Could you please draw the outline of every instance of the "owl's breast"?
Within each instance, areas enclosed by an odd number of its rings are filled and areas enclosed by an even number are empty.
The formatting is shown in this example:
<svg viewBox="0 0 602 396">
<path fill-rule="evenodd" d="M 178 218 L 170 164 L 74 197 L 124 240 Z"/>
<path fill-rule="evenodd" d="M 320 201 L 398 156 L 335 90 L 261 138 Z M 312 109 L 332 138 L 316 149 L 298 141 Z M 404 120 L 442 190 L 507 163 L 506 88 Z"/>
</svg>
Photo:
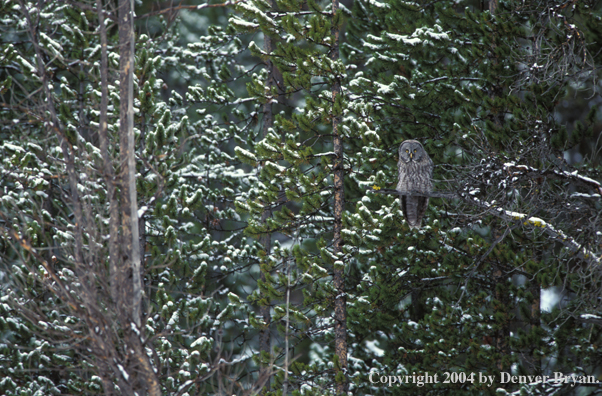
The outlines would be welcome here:
<svg viewBox="0 0 602 396">
<path fill-rule="evenodd" d="M 400 161 L 398 164 L 399 181 L 398 182 L 397 189 L 401 191 L 413 191 L 428 192 L 432 191 L 432 180 L 431 182 L 432 169 L 428 163 L 411 161 L 407 162 Z"/>
</svg>

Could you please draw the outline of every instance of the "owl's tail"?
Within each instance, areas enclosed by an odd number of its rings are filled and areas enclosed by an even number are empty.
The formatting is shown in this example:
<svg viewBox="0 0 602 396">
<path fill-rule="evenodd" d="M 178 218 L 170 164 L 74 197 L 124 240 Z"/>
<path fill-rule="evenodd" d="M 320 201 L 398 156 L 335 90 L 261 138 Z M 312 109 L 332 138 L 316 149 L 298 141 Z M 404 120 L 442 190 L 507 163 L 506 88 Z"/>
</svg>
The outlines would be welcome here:
<svg viewBox="0 0 602 396">
<path fill-rule="evenodd" d="M 417 228 L 421 227 L 421 221 L 426 211 L 428 205 L 429 197 L 413 197 L 401 196 L 401 207 L 405 218 L 409 225 L 410 229 Z"/>
</svg>

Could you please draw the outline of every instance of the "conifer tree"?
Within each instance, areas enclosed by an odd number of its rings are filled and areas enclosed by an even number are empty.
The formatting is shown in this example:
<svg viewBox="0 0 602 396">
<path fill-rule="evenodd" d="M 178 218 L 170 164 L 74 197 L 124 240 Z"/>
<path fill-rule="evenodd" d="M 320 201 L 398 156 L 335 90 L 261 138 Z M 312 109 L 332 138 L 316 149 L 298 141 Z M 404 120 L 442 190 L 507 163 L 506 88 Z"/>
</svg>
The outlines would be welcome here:
<svg viewBox="0 0 602 396">
<path fill-rule="evenodd" d="M 117 78 L 119 48 L 117 30 L 111 22 L 117 20 L 117 9 L 98 1 L 71 5 L 56 0 L 42 4 L 23 2 L 19 5 L 6 1 L 1 3 L 5 22 L 2 35 L 14 41 L 3 45 L 2 71 L 2 119 L 14 121 L 2 128 L 1 199 L 1 254 L 3 277 L 0 328 L 0 387 L 2 394 L 123 394 L 204 392 L 212 388 L 231 394 L 261 387 L 261 383 L 243 375 L 248 359 L 239 355 L 245 347 L 232 350 L 230 341 L 246 334 L 247 305 L 239 295 L 244 292 L 243 275 L 251 262 L 257 262 L 257 247 L 247 244 L 231 201 L 248 185 L 248 174 L 236 167 L 236 158 L 228 150 L 232 140 L 242 144 L 253 114 L 230 87 L 244 70 L 231 61 L 242 49 L 241 41 L 220 27 L 209 28 L 209 34 L 185 48 L 178 47 L 178 33 L 163 20 L 153 21 L 162 33 L 152 37 L 138 30 L 133 55 L 133 123 L 136 140 L 136 178 L 143 288 L 140 323 L 120 320 L 133 305 L 120 303 L 110 291 L 114 284 L 113 259 L 119 263 L 124 257 L 115 254 L 114 212 L 116 197 L 123 196 L 122 168 L 118 159 L 120 102 Z M 173 90 L 168 101 L 161 99 L 164 83 L 158 75 L 173 67 L 194 78 L 184 97 Z M 133 290 L 121 282 L 117 294 Z M 154 378 L 143 365 L 150 363 Z M 230 110 L 223 120 L 222 107 Z M 50 105 L 55 103 L 56 117 Z"/>
<path fill-rule="evenodd" d="M 396 181 L 395 149 L 402 140 L 410 138 L 421 140 L 437 166 L 435 172 L 437 190 L 450 191 L 460 200 L 431 199 L 430 222 L 417 233 L 398 228 L 399 210 L 392 211 L 392 199 L 368 194 L 357 206 L 355 242 L 364 258 L 363 274 L 357 290 L 360 297 L 350 310 L 352 328 L 356 335 L 381 348 L 371 350 L 359 345 L 356 353 L 371 361 L 372 370 L 396 374 L 464 372 L 466 381 L 444 384 L 425 385 L 427 389 L 446 394 L 453 390 L 477 393 L 494 392 L 496 387 L 488 388 L 470 381 L 470 372 L 499 373 L 501 368 L 509 371 L 514 364 L 521 373 L 541 374 L 547 361 L 544 357 L 567 348 L 567 343 L 558 349 L 555 330 L 545 333 L 562 314 L 541 315 L 538 311 L 540 290 L 577 278 L 589 278 L 572 262 L 597 267 L 600 259 L 592 239 L 573 226 L 589 209 L 590 217 L 597 204 L 589 199 L 579 200 L 580 211 L 572 210 L 575 198 L 565 192 L 567 183 L 593 199 L 600 183 L 577 173 L 569 177 L 570 165 L 561 160 L 565 142 L 558 143 L 563 130 L 554 118 L 554 105 L 571 79 L 554 73 L 529 84 L 539 71 L 525 66 L 530 51 L 516 37 L 539 37 L 540 31 L 529 31 L 527 26 L 536 26 L 537 12 L 513 2 L 500 4 L 495 15 L 461 7 L 456 3 L 359 2 L 355 3 L 346 54 L 359 70 L 350 83 L 358 115 L 374 126 L 383 144 L 362 147 L 363 157 L 358 159 L 357 185 L 387 187 Z M 426 390 L 406 383 L 395 390 L 402 394 Z M 542 30 L 569 16 L 557 14 L 556 20 L 538 21 Z M 586 18 L 590 11 L 583 7 L 575 20 Z M 583 293 L 594 285 L 579 284 Z M 580 65 L 563 58 L 576 71 Z M 569 364 L 565 371 L 582 371 Z M 593 236 L 595 228 L 588 228 L 585 233 Z M 382 391 L 382 387 L 372 386 L 371 392 Z M 538 386 L 522 386 L 529 391 Z M 541 53 L 554 51 L 550 46 Z M 587 65 L 580 67 L 587 74 Z"/>
<path fill-rule="evenodd" d="M 342 237 L 345 207 L 344 182 L 346 176 L 344 141 L 353 134 L 343 120 L 345 100 L 341 87 L 345 74 L 338 52 L 341 17 L 337 2 L 322 4 L 311 2 L 306 10 L 301 2 L 276 2 L 276 12 L 263 2 L 238 3 L 237 8 L 245 18 L 233 17 L 230 22 L 242 31 L 262 31 L 270 42 L 274 36 L 280 39 L 271 52 L 263 51 L 253 41 L 250 45 L 251 52 L 273 63 L 282 74 L 285 93 L 293 101 L 302 96 L 305 106 L 289 111 L 284 111 L 274 117 L 273 129 L 249 151 L 240 148 L 237 152 L 240 158 L 250 164 L 262 163 L 259 188 L 253 189 L 237 203 L 241 211 L 250 213 L 249 235 L 276 233 L 284 236 L 292 243 L 292 248 L 284 248 L 276 240 L 264 266 L 266 281 L 260 282 L 257 297 L 265 302 L 279 300 L 281 305 L 275 307 L 274 323 L 280 321 L 283 349 L 277 357 L 277 364 L 283 367 L 283 373 L 277 375 L 274 388 L 286 394 L 290 390 L 302 389 L 313 394 L 337 393 L 344 394 L 347 388 L 347 370 L 345 273 L 349 257 L 343 248 Z M 269 104 L 277 94 L 275 86 L 269 91 L 264 90 L 265 74 L 256 74 L 248 90 L 262 102 Z M 320 352 L 307 364 L 292 361 L 291 351 L 298 345 L 309 345 Z M 304 296 L 304 304 L 293 304 L 292 299 L 302 292 Z M 259 221 L 265 210 L 272 211 L 273 217 Z"/>
<path fill-rule="evenodd" d="M 355 0 L 350 10 L 336 1 L 259 0 L 153 8 L 138 3 L 134 40 L 119 35 L 119 26 L 134 16 L 121 5 L 132 1 L 37 2 L 0 0 L 0 120 L 0 394 L 305 394 L 554 394 L 569 386 L 555 383 L 500 384 L 499 370 L 520 374 L 594 375 L 599 371 L 600 313 L 600 161 L 593 156 L 573 163 L 575 148 L 592 140 L 600 121 L 595 111 L 570 119 L 558 105 L 598 83 L 600 7 L 592 2 L 440 1 Z M 407 138 L 420 140 L 435 162 L 435 191 L 421 229 L 411 231 L 400 212 L 397 192 L 397 146 Z M 438 383 L 379 384 L 381 375 L 408 376 L 437 373 Z M 120 65 L 130 59 L 132 101 L 123 100 L 128 83 L 118 82 Z M 561 301 L 547 311 L 539 309 L 547 296 L 556 294 Z M 478 373 L 496 376 L 491 385 L 478 382 Z M 140 247 L 140 272 L 133 267 L 135 245 Z M 223 21 L 229 15 L 229 26 L 214 26 L 198 21 Z M 132 59 L 121 52 L 133 42 Z M 224 6 L 235 6 L 236 14 L 222 12 Z M 579 385 L 576 392 L 587 392 L 591 385 Z"/>
</svg>

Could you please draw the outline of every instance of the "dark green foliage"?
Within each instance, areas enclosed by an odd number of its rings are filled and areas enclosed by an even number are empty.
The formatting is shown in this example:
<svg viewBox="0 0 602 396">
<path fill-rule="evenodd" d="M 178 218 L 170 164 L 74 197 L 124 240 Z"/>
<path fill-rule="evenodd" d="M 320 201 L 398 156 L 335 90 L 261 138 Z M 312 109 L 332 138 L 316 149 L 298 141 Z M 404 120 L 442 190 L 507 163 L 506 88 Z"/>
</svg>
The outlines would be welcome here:
<svg viewBox="0 0 602 396">
<path fill-rule="evenodd" d="M 537 83 L 527 83 L 529 74 L 520 63 L 527 61 L 525 46 L 515 40 L 522 35 L 530 11 L 513 2 L 500 3 L 503 10 L 497 16 L 445 2 L 412 5 L 419 13 L 410 11 L 404 2 L 355 2 L 345 54 L 356 69 L 348 87 L 356 99 L 349 106 L 359 119 L 374 127 L 378 140 L 358 142 L 355 179 L 359 187 L 393 188 L 397 178 L 396 149 L 401 141 L 412 138 L 421 141 L 435 163 L 436 190 L 465 191 L 498 207 L 551 220 L 564 204 L 575 204 L 564 191 L 565 178 L 548 177 L 560 173 L 570 166 L 557 160 L 561 152 L 583 140 L 586 128 L 576 124 L 571 133 L 553 117 L 556 105 L 570 79 L 556 80 L 556 74 L 536 75 Z M 569 345 L 553 343 L 554 333 L 545 331 L 548 321 L 559 316 L 540 315 L 541 290 L 569 282 L 583 293 L 574 297 L 575 302 L 587 297 L 594 284 L 575 280 L 581 270 L 565 270 L 573 255 L 553 243 L 541 244 L 546 235 L 517 224 L 502 224 L 495 217 L 458 201 L 431 199 L 430 222 L 419 231 L 410 232 L 402 223 L 396 200 L 370 193 L 360 201 L 346 241 L 357 248 L 358 268 L 357 301 L 350 310 L 351 333 L 368 344 L 378 345 L 382 352 L 358 343 L 353 354 L 384 375 L 459 371 L 497 373 L 514 365 L 524 372 L 541 373 L 542 359 Z M 365 372 L 361 382 L 369 393 L 464 394 L 494 393 L 497 385 L 491 388 L 469 384 L 404 385 L 397 387 L 371 386 Z M 557 219 L 553 226 L 575 231 L 569 219 L 583 215 L 567 209 L 563 219 Z M 571 373 L 575 366 L 558 364 L 554 367 Z M 533 173 L 518 171 L 520 166 L 529 167 Z M 586 205 L 587 210 L 595 210 L 596 205 Z"/>
<path fill-rule="evenodd" d="M 235 101 L 232 81 L 243 71 L 228 59 L 241 51 L 241 40 L 216 27 L 211 34 L 186 49 L 177 45 L 178 35 L 174 29 L 154 38 L 142 33 L 136 36 L 135 91 L 138 173 L 137 184 L 146 297 L 144 338 L 151 340 L 148 344 L 164 394 L 176 394 L 185 382 L 219 369 L 217 355 L 226 358 L 230 340 L 251 330 L 245 324 L 250 310 L 244 299 L 245 286 L 236 280 L 248 278 L 248 265 L 257 261 L 257 249 L 243 237 L 239 218 L 231 203 L 248 185 L 249 175 L 239 168 L 230 142 L 246 140 L 250 109 Z M 35 75 L 36 59 L 30 36 L 17 26 L 25 19 L 17 6 L 10 6 L 4 15 L 3 37 L 13 37 L 15 44 L 5 46 L 0 65 L 2 120 L 15 120 L 0 129 L 1 175 L 0 192 L 0 285 L 2 292 L 0 331 L 0 393 L 8 395 L 43 394 L 103 394 L 102 372 L 89 348 L 89 340 L 79 335 L 91 331 L 76 308 L 53 296 L 49 273 L 41 263 L 45 260 L 61 280 L 75 291 L 82 285 L 73 258 L 74 224 L 57 128 L 49 128 L 42 80 Z M 86 218 L 86 257 L 103 298 L 108 297 L 108 252 L 107 247 L 108 199 L 98 141 L 100 44 L 96 31 L 97 15 L 54 0 L 39 10 L 49 17 L 36 26 L 43 51 L 55 57 L 46 59 L 54 102 L 74 159 Z M 116 35 L 109 35 L 109 155 L 117 158 L 118 103 Z M 164 92 L 163 75 L 176 64 L 179 72 L 195 78 L 186 99 L 176 92 Z M 189 387 L 190 392 L 201 392 L 211 384 L 202 381 Z M 102 299 L 100 315 L 112 316 L 110 303 Z M 222 125 L 220 110 L 226 106 L 234 110 Z M 231 323 L 243 324 L 231 334 Z M 237 367 L 244 367 L 248 359 L 241 359 Z M 24 240 L 14 239 L 13 230 Z M 124 331 L 116 324 L 117 334 Z M 215 57 L 218 48 L 222 56 Z"/>
<path fill-rule="evenodd" d="M 182 10 L 178 16 L 143 18 L 137 27 L 135 81 L 138 206 L 140 210 L 147 300 L 145 334 L 164 394 L 175 394 L 191 379 L 190 394 L 234 393 L 254 384 L 257 366 L 274 364 L 271 394 L 328 395 L 343 379 L 334 350 L 334 268 L 345 268 L 346 284 L 350 391 L 354 394 L 550 394 L 573 391 L 568 386 L 499 384 L 500 370 L 528 376 L 553 373 L 596 375 L 600 370 L 600 177 L 598 92 L 594 90 L 600 62 L 600 5 L 593 2 L 500 1 L 496 16 L 483 7 L 491 2 L 447 1 L 356 0 L 333 16 L 330 2 L 289 0 L 232 3 L 233 9 Z M 92 329 L 73 308 L 54 294 L 48 268 L 76 290 L 80 274 L 73 270 L 74 219 L 60 138 L 51 126 L 33 46 L 22 13 L 12 0 L 1 1 L 0 55 L 0 319 L 0 393 L 8 395 L 63 394 L 103 394 L 103 383 L 95 373 L 102 361 L 87 353 L 88 339 L 78 336 Z M 107 285 L 108 198 L 98 141 L 100 53 L 96 13 L 61 1 L 48 1 L 36 29 L 56 110 L 76 165 L 80 194 L 86 208 L 86 257 L 98 273 L 92 283 L 100 290 Z M 432 198 L 422 229 L 409 230 L 395 196 L 375 192 L 397 186 L 397 147 L 405 139 L 419 139 L 435 163 L 435 190 L 463 194 L 456 198 Z M 333 154 L 332 118 L 340 115 L 344 152 L 343 254 L 333 255 Z M 118 157 L 117 31 L 109 22 L 109 151 L 113 159 Z M 438 384 L 388 386 L 370 383 L 370 375 L 411 375 L 417 373 L 439 374 Z M 444 373 L 496 375 L 491 387 L 474 381 L 443 383 Z M 257 354 L 257 332 L 272 330 L 272 354 Z M 341 61 L 331 60 L 332 27 L 341 26 Z M 273 104 L 274 123 L 263 136 L 264 104 Z M 219 359 L 239 359 L 236 374 L 218 366 Z M 259 306 L 271 306 L 272 322 L 266 324 L 258 313 Z M 261 37 L 271 37 L 275 44 L 271 54 L 262 49 Z M 269 233 L 273 246 L 267 252 L 256 239 Z M 332 86 L 342 80 L 342 94 L 332 101 Z M 278 71 L 272 75 L 260 65 L 270 60 Z M 111 316 L 109 305 L 102 304 L 102 313 Z M 574 394 L 595 389 L 577 386 Z M 151 11 L 145 2 L 138 15 Z M 268 77 L 278 82 L 266 90 Z"/>
</svg>

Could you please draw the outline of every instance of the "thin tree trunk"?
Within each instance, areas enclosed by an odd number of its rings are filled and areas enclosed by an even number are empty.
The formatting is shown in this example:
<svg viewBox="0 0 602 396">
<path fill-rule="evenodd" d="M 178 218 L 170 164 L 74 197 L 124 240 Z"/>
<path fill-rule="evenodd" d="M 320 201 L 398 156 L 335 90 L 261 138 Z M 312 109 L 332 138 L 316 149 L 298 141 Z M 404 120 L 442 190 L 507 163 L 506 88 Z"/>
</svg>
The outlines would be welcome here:
<svg viewBox="0 0 602 396">
<path fill-rule="evenodd" d="M 103 375 L 101 378 L 102 384 L 103 382 L 104 394 L 105 396 L 109 396 L 113 395 L 113 391 L 114 387 L 113 383 L 107 376 Z"/>
<path fill-rule="evenodd" d="M 335 75 L 335 81 L 332 87 L 332 93 L 333 107 L 332 111 L 333 135 L 333 145 L 335 155 L 334 166 L 334 233 L 333 254 L 339 258 L 342 254 L 342 218 L 344 202 L 344 154 L 342 140 L 339 128 L 340 121 L 339 108 L 341 88 L 339 75 Z M 347 373 L 347 344 L 346 311 L 345 271 L 345 265 L 338 260 L 334 264 L 334 284 L 336 296 L 334 303 L 335 329 L 335 352 L 338 363 L 335 367 L 337 371 L 336 378 L 336 394 L 341 395 L 346 394 L 348 386 Z M 333 43 L 330 56 L 333 63 L 339 62 L 339 28 L 336 22 L 336 15 L 339 9 L 339 0 L 332 0 L 333 23 L 331 33 L 333 37 Z"/>
<path fill-rule="evenodd" d="M 534 298 L 530 310 L 530 324 L 531 330 L 535 329 L 541 326 L 541 287 L 535 275 L 533 275 L 533 279 L 530 285 L 529 289 Z M 542 370 L 542 362 L 540 356 L 535 355 L 535 347 L 531 351 L 529 364 L 531 365 L 533 374 L 541 374 Z M 541 262 L 543 259 L 541 252 L 535 252 L 533 259 Z"/>
<path fill-rule="evenodd" d="M 260 306 L 260 314 L 266 324 L 266 328 L 260 330 L 259 338 L 260 348 L 260 352 L 271 353 L 271 341 L 270 330 L 271 314 L 269 305 Z M 263 138 L 267 136 L 269 129 L 273 127 L 273 107 L 272 100 L 270 99 L 264 104 L 263 113 L 264 111 L 263 124 Z M 271 97 L 271 92 L 274 85 L 274 66 L 269 57 L 266 62 L 266 66 L 268 73 L 266 84 L 269 97 Z M 265 233 L 260 238 L 260 243 L 268 257 L 271 249 L 271 234 Z M 259 379 L 268 378 L 266 382 L 265 389 L 262 394 L 266 394 L 270 389 L 269 370 L 269 366 L 264 366 L 260 368 Z M 267 54 L 271 54 L 273 47 L 273 40 L 270 36 L 266 34 L 264 40 L 264 49 Z M 270 209 L 264 209 L 261 219 L 263 225 L 271 215 Z M 263 270 L 261 272 L 261 281 L 266 283 L 266 276 Z M 269 0 L 270 5 L 273 9 L 273 0 Z"/>
<path fill-rule="evenodd" d="M 504 322 L 501 328 L 497 332 L 495 339 L 496 350 L 501 356 L 497 364 L 497 368 L 501 371 L 507 370 L 509 368 L 504 363 L 504 357 L 509 356 L 509 347 L 507 339 L 510 333 L 508 308 L 510 304 L 507 289 L 506 280 L 507 276 L 502 268 L 497 267 L 494 272 L 494 289 L 495 298 L 499 305 L 493 307 L 496 312 L 502 312 L 504 316 Z"/>
<path fill-rule="evenodd" d="M 541 326 L 541 313 L 540 309 L 541 303 L 541 286 L 536 283 L 531 286 L 531 292 L 534 296 L 534 300 L 531 306 L 531 314 L 530 323 L 532 330 Z M 541 360 L 540 356 L 534 356 L 535 351 L 534 350 L 531 356 L 531 363 L 534 369 L 533 373 L 540 374 L 542 369 Z"/>
<path fill-rule="evenodd" d="M 510 335 L 510 331 L 507 308 L 509 303 L 509 297 L 506 286 L 498 287 L 498 284 L 506 282 L 507 275 L 503 269 L 499 267 L 494 270 L 494 292 L 495 298 L 500 304 L 495 310 L 503 312 L 505 317 L 503 326 L 498 330 L 495 339 L 496 349 L 499 353 L 501 357 L 497 363 L 497 366 L 500 371 L 507 369 L 504 364 L 504 357 L 509 356 L 510 350 L 507 339 Z M 498 111 L 493 117 L 493 121 L 497 127 L 501 128 L 503 124 L 503 113 Z M 493 87 L 490 93 L 491 99 L 501 96 L 502 91 L 499 85 Z M 497 0 L 490 0 L 489 5 L 490 13 L 495 16 L 498 6 Z M 495 55 L 491 62 L 496 65 L 500 62 Z M 492 45 L 493 49 L 495 49 L 495 44 Z"/>
<path fill-rule="evenodd" d="M 111 297 L 114 303 L 118 303 L 118 287 L 117 274 L 119 259 L 119 210 L 116 195 L 115 175 L 111 158 L 109 152 L 108 123 L 107 111 L 108 103 L 108 64 L 107 33 L 104 21 L 103 7 L 102 0 L 97 0 L 97 7 L 99 22 L 99 29 L 101 45 L 101 63 L 100 67 L 101 81 L 101 96 L 99 126 L 99 135 L 100 149 L 103 162 L 103 174 L 107 187 L 107 196 L 109 203 L 109 277 Z"/>
<path fill-rule="evenodd" d="M 140 328 L 141 281 L 140 272 L 140 252 L 137 207 L 135 150 L 133 124 L 133 88 L 134 54 L 133 5 L 133 0 L 119 0 L 119 38 L 120 60 L 120 147 L 121 212 L 123 259 L 123 265 L 119 275 L 119 282 L 123 286 L 120 290 L 124 304 L 130 311 L 128 319 L 133 320 L 137 327 Z M 127 279 L 131 270 L 131 280 Z"/>
<path fill-rule="evenodd" d="M 138 226 L 140 241 L 139 247 L 140 251 L 140 256 L 141 274 L 146 270 L 146 251 L 147 247 L 146 220 L 146 214 L 141 213 L 138 220 Z M 139 153 L 143 153 L 146 148 L 147 115 L 144 111 L 141 115 L 141 120 L 139 141 L 138 148 Z M 149 170 L 146 166 L 142 165 L 139 173 L 145 176 Z M 141 310 L 148 310 L 148 305 L 141 302 Z M 141 280 L 141 288 L 146 288 L 148 285 L 144 283 L 143 277 Z M 148 205 L 148 202 L 142 201 L 143 207 Z M 142 81 L 139 86 L 143 86 Z M 143 302 L 148 303 L 148 299 Z"/>
<path fill-rule="evenodd" d="M 122 287 L 118 291 L 121 298 L 119 307 L 126 310 L 118 315 L 124 320 L 122 324 L 126 332 L 126 341 L 131 352 L 129 368 L 135 373 L 139 373 L 140 388 L 137 393 L 155 396 L 161 395 L 161 388 L 147 354 L 143 341 L 143 328 L 141 324 L 141 303 L 142 295 L 139 230 L 136 183 L 135 140 L 133 126 L 134 122 L 133 95 L 134 53 L 134 22 L 133 13 L 134 7 L 133 0 L 119 0 L 118 6 L 119 10 L 118 17 L 120 61 L 120 146 L 121 215 L 122 237 L 121 243 L 123 260 L 118 273 L 118 284 Z"/>
<path fill-rule="evenodd" d="M 271 353 L 271 341 L 270 328 L 271 318 L 270 305 L 260 306 L 260 314 L 266 324 L 266 327 L 260 331 L 259 337 L 260 347 L 260 352 Z M 259 380 L 266 379 L 265 386 L 265 391 L 261 394 L 266 394 L 270 389 L 270 369 L 269 365 L 265 365 L 260 368 L 259 376 Z M 271 248 L 271 235 L 267 233 L 260 237 L 260 242 L 266 253 L 266 257 L 268 256 Z M 265 223 L 266 219 L 270 217 L 270 211 L 266 209 L 262 215 L 262 222 Z M 266 274 L 261 270 L 261 281 L 266 282 Z"/>
<path fill-rule="evenodd" d="M 259 331 L 259 348 L 260 352 L 264 352 L 270 355 L 271 349 L 270 324 L 272 318 L 269 305 L 262 305 L 259 309 L 260 314 L 266 324 L 265 328 Z M 266 137 L 269 129 L 273 127 L 274 123 L 274 116 L 272 110 L 272 101 L 270 98 L 263 106 L 263 137 Z M 259 238 L 259 242 L 265 251 L 266 257 L 269 256 L 272 245 L 272 237 L 270 233 L 265 233 Z M 269 366 L 262 366 L 259 371 L 259 379 L 268 378 L 265 387 L 265 391 L 261 394 L 266 394 L 270 389 L 269 370 Z M 268 79 L 266 83 L 270 93 L 274 84 L 273 77 L 273 72 L 274 66 L 269 58 L 266 65 L 268 70 Z M 270 54 L 272 51 L 272 38 L 266 34 L 264 44 L 266 53 Z M 265 209 L 261 215 L 261 221 L 264 225 L 266 221 L 271 215 L 270 210 Z M 261 281 L 266 282 L 266 276 L 263 270 L 261 272 Z"/>
<path fill-rule="evenodd" d="M 119 209 L 116 194 L 115 175 L 112 161 L 109 151 L 108 124 L 108 61 L 107 34 L 104 17 L 102 0 L 97 0 L 97 9 L 99 21 L 99 30 L 101 46 L 101 62 L 100 66 L 101 84 L 101 97 L 98 135 L 103 165 L 103 175 L 107 188 L 107 198 L 109 202 L 109 276 L 110 292 L 112 303 L 117 305 L 119 301 L 117 292 L 118 288 L 117 279 L 117 273 L 120 252 L 119 245 Z M 110 396 L 114 394 L 114 386 L 113 382 L 107 374 L 102 377 L 103 386 L 105 395 Z"/>
</svg>

